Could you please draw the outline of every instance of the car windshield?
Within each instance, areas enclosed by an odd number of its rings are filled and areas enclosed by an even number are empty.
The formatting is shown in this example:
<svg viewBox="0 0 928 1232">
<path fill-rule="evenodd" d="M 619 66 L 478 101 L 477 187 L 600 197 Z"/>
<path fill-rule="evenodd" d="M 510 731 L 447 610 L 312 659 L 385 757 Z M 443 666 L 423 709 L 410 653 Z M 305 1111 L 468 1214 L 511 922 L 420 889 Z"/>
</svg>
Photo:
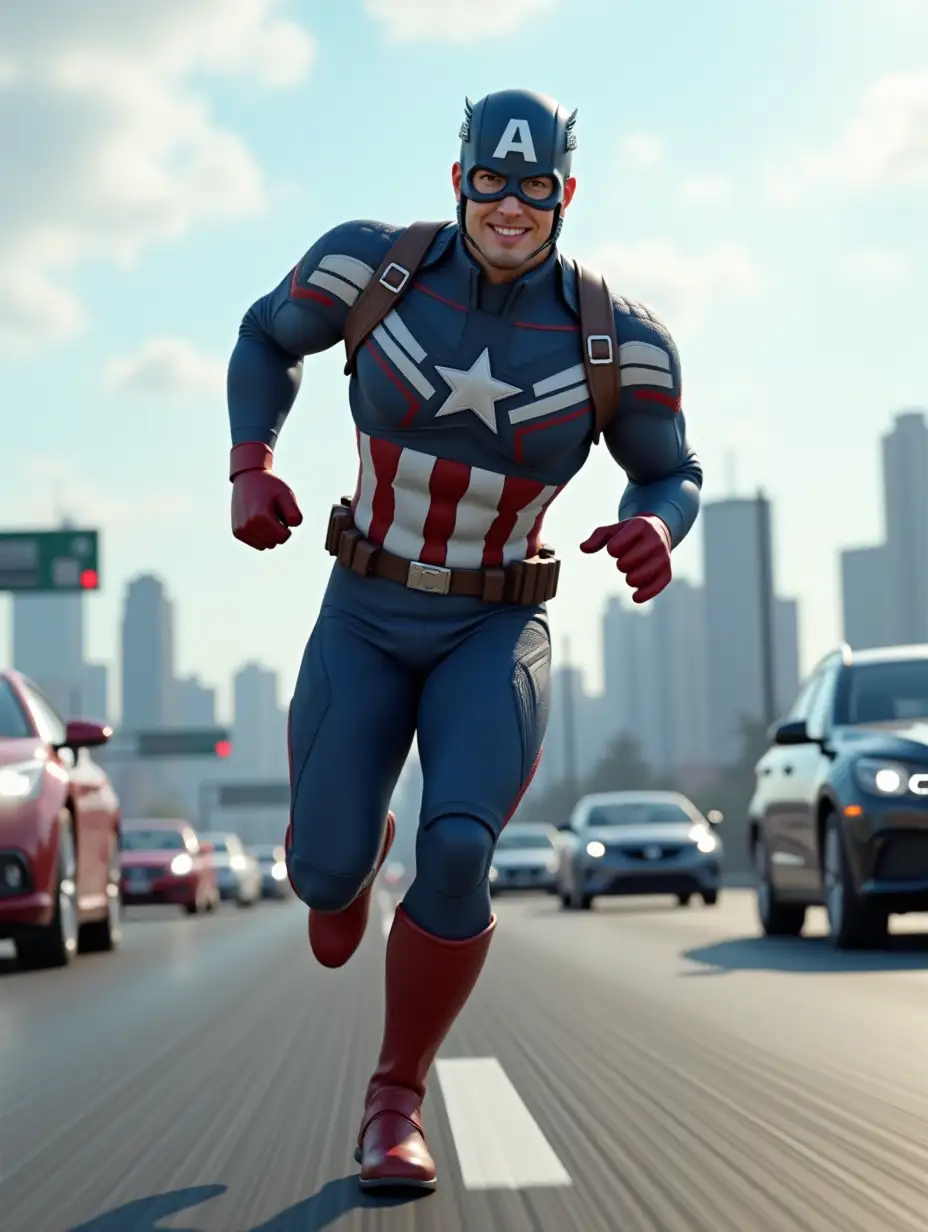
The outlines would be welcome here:
<svg viewBox="0 0 928 1232">
<path fill-rule="evenodd" d="M 516 828 L 509 831 L 503 831 L 497 844 L 497 850 L 545 849 L 552 846 L 552 841 L 549 835 L 543 832 L 534 831 L 523 833 Z"/>
<path fill-rule="evenodd" d="M 170 829 L 128 829 L 123 830 L 122 841 L 123 849 L 129 851 L 186 851 L 186 846 L 183 835 L 178 831 Z"/>
<path fill-rule="evenodd" d="M 530 830 L 526 833 L 521 833 L 517 827 L 500 833 L 497 845 L 497 851 L 524 851 L 531 848 L 545 848 L 552 845 L 551 840 L 551 835 L 543 833 L 543 830 Z"/>
<path fill-rule="evenodd" d="M 690 822 L 692 819 L 680 805 L 670 802 L 619 802 L 594 806 L 589 813 L 585 824 L 587 828 L 607 828 L 617 826 L 676 824 Z"/>
<path fill-rule="evenodd" d="M 10 685 L 6 679 L 0 679 L 0 738 L 6 738 L 15 739 L 26 738 L 33 734 L 25 715 Z"/>
<path fill-rule="evenodd" d="M 849 669 L 847 687 L 838 706 L 837 722 L 844 724 L 864 724 L 928 718 L 928 658 L 908 661 L 859 664 Z"/>
</svg>

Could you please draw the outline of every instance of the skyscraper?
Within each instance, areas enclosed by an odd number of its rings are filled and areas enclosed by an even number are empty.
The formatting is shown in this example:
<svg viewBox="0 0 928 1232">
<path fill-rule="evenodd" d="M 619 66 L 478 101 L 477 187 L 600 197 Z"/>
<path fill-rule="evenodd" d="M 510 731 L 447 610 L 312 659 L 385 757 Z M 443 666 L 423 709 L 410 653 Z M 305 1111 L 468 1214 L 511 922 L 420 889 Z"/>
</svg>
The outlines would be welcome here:
<svg viewBox="0 0 928 1232">
<path fill-rule="evenodd" d="M 896 415 L 892 430 L 882 438 L 887 580 L 892 608 L 892 641 L 900 643 L 928 642 L 928 428 L 923 411 L 912 410 Z"/>
<path fill-rule="evenodd" d="M 702 513 L 706 607 L 710 751 L 715 764 L 726 764 L 736 759 L 741 751 L 740 724 L 741 718 L 774 719 L 776 711 L 776 670 L 774 665 L 775 613 L 769 504 L 762 496 L 755 499 L 734 499 L 705 504 Z"/>
<path fill-rule="evenodd" d="M 286 711 L 278 702 L 279 682 L 277 673 L 256 663 L 248 663 L 235 674 L 233 683 L 234 701 L 232 772 L 236 778 L 277 779 L 285 780 L 288 776 L 288 763 L 286 743 Z"/>
<path fill-rule="evenodd" d="M 127 731 L 148 730 L 170 726 L 175 720 L 174 641 L 174 606 L 161 579 L 152 575 L 139 575 L 128 584 L 124 606 L 122 628 L 122 691 L 121 724 Z"/>
<path fill-rule="evenodd" d="M 773 635 L 774 645 L 774 678 L 775 712 L 777 717 L 784 716 L 790 709 L 798 694 L 800 679 L 799 654 L 799 605 L 797 599 L 776 597 L 774 607 Z"/>
<path fill-rule="evenodd" d="M 705 765 L 709 760 L 706 640 L 706 608 L 704 591 L 684 579 L 674 579 L 668 588 L 654 600 L 649 622 L 653 625 L 651 653 L 653 660 L 652 672 L 660 717 L 654 739 L 653 764 L 662 769 Z"/>
<path fill-rule="evenodd" d="M 892 581 L 890 557 L 884 544 L 844 550 L 840 556 L 843 638 L 854 649 L 866 649 L 892 645 L 895 640 L 896 613 L 891 589 Z"/>
<path fill-rule="evenodd" d="M 34 681 L 65 718 L 80 717 L 85 707 L 84 695 L 85 679 L 84 646 L 84 595 L 80 593 L 70 594 L 34 594 L 18 593 L 13 596 L 12 617 L 13 667 Z"/>
</svg>

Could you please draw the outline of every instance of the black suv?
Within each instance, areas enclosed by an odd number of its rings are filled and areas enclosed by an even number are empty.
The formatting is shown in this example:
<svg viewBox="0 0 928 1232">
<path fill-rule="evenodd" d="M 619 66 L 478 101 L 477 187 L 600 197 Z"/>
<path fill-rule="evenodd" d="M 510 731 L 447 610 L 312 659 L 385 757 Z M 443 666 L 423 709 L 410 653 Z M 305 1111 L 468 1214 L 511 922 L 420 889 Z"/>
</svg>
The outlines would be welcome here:
<svg viewBox="0 0 928 1232">
<path fill-rule="evenodd" d="M 757 874 L 757 910 L 766 935 L 799 936 L 809 906 L 825 904 L 832 943 L 842 949 L 863 948 L 884 942 L 890 913 L 928 912 L 928 644 L 854 652 L 845 645 L 822 660 L 805 683 L 787 719 L 771 730 L 773 745 L 756 765 L 756 789 L 750 803 L 748 838 Z"/>
</svg>

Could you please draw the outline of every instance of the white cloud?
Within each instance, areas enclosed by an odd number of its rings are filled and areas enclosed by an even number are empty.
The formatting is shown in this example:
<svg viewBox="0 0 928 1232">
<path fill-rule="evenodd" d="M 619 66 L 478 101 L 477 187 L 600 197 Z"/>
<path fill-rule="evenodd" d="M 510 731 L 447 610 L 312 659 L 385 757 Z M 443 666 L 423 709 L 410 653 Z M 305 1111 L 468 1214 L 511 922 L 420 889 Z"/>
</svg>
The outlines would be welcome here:
<svg viewBox="0 0 928 1232">
<path fill-rule="evenodd" d="M 911 266 L 911 260 L 907 253 L 886 249 L 869 249 L 847 254 L 839 260 L 839 269 L 850 280 L 867 285 L 876 286 L 892 286 L 903 280 L 909 273 Z"/>
<path fill-rule="evenodd" d="M 191 503 L 189 494 L 179 490 L 163 489 L 137 491 L 120 495 L 108 484 L 105 490 L 95 486 L 66 458 L 33 456 L 25 458 L 17 468 L 19 489 L 0 501 L 0 516 L 7 527 L 51 528 L 58 524 L 62 513 L 78 525 L 123 530 L 133 525 L 150 526 L 152 521 L 181 516 L 190 511 Z"/>
<path fill-rule="evenodd" d="M 692 334 L 704 324 L 717 304 L 731 298 L 742 299 L 752 296 L 760 284 L 760 275 L 750 255 L 738 245 L 724 245 L 702 255 L 685 254 L 667 240 L 652 239 L 635 244 L 606 246 L 591 255 L 590 265 L 602 271 L 613 293 L 641 301 L 653 308 L 675 336 Z"/>
<path fill-rule="evenodd" d="M 782 169 L 768 173 L 768 184 L 773 198 L 783 203 L 792 203 L 812 190 L 825 186 L 859 192 L 897 188 L 928 188 L 928 73 L 894 74 L 874 84 L 863 96 L 855 114 L 833 144 L 816 152 L 804 151 L 796 154 Z"/>
<path fill-rule="evenodd" d="M 733 191 L 732 182 L 726 177 L 718 174 L 696 173 L 685 176 L 682 182 L 681 194 L 684 203 L 694 205 L 719 205 L 729 200 Z"/>
<path fill-rule="evenodd" d="M 204 101 L 193 92 L 193 80 L 209 74 L 250 76 L 266 87 L 288 88 L 304 78 L 313 63 L 314 45 L 307 31 L 277 15 L 282 0 L 164 0 L 135 6 L 119 0 L 48 0 L 42 5 L 14 5 L 4 9 L 4 54 L 0 69 L 0 148 L 5 149 L 0 215 L 0 347 L 19 353 L 79 330 L 85 316 L 67 281 L 76 266 L 87 259 L 130 263 L 148 244 L 176 239 L 206 219 L 247 215 L 262 207 L 265 193 L 261 171 L 243 140 L 216 123 Z"/>
<path fill-rule="evenodd" d="M 624 138 L 620 144 L 620 154 L 623 161 L 628 167 L 638 170 L 651 168 L 659 164 L 663 158 L 664 144 L 661 138 L 648 132 L 639 132 L 631 134 Z"/>
<path fill-rule="evenodd" d="M 221 398 L 224 390 L 227 364 L 224 360 L 202 354 L 193 345 L 182 339 L 159 338 L 148 341 L 138 352 L 109 360 L 103 371 L 104 385 L 112 392 L 155 398 L 162 402 L 177 402 L 197 398 Z"/>
<path fill-rule="evenodd" d="M 389 39 L 401 43 L 424 42 L 447 42 L 471 46 L 489 37 L 498 38 L 517 33 L 526 21 L 554 12 L 559 0 L 362 0 L 365 14 L 383 22 Z"/>
</svg>

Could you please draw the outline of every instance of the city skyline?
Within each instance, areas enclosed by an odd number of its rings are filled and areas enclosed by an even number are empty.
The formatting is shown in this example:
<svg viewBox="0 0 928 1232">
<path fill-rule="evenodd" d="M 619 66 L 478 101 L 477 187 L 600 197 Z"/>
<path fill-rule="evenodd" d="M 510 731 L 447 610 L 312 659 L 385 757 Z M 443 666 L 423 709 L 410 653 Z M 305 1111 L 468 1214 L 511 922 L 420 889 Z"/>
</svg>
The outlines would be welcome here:
<svg viewBox="0 0 928 1232">
<path fill-rule="evenodd" d="M 50 525 L 64 512 L 103 531 L 102 592 L 86 605 L 90 658 L 108 656 L 124 583 L 142 570 L 160 575 L 191 612 L 178 632 L 179 670 L 226 679 L 235 664 L 256 656 L 292 678 L 321 599 L 329 566 L 321 545 L 329 506 L 354 487 L 358 462 L 338 349 L 307 362 L 301 394 L 282 435 L 276 463 L 304 506 L 305 523 L 282 552 L 251 553 L 229 535 L 224 373 L 241 319 L 252 301 L 278 283 L 315 238 L 343 218 L 442 218 L 454 210 L 449 178 L 465 97 L 510 84 L 542 89 L 578 110 L 577 191 L 562 233 L 563 252 L 602 269 L 614 291 L 653 304 L 679 343 L 688 431 L 704 468 L 707 501 L 765 489 L 779 511 L 775 566 L 784 591 L 803 600 L 803 663 L 839 632 L 838 549 L 879 538 L 881 492 L 871 444 L 894 411 L 925 404 L 920 295 L 925 271 L 923 113 L 925 69 L 911 58 L 928 33 L 928 9 L 899 0 L 859 1 L 811 0 L 800 11 L 715 1 L 676 12 L 671 40 L 654 8 L 584 0 L 521 0 L 517 6 L 471 4 L 467 23 L 418 0 L 316 6 L 236 0 L 239 21 L 224 23 L 221 50 L 209 34 L 217 0 L 127 11 L 102 35 L 88 6 L 70 6 L 50 33 L 27 5 L 4 41 L 3 89 L 16 189 L 0 203 L 7 308 L 0 322 L 0 375 L 10 469 L 0 497 L 0 526 Z M 569 635 L 582 666 L 600 610 L 618 582 L 607 561 L 582 557 L 576 546 L 614 515 L 625 480 L 603 449 L 551 508 L 545 533 L 563 558 L 561 593 L 551 612 L 557 641 Z M 621 99 L 614 92 L 612 46 L 662 47 L 661 89 L 648 56 L 625 58 Z M 89 45 L 101 70 L 66 86 L 57 66 L 76 63 Z M 676 555 L 677 576 L 701 581 L 699 545 L 687 540 Z M 833 476 L 853 484 L 853 498 L 834 516 Z M 847 363 L 849 339 L 866 338 L 859 363 Z M 753 68 L 758 45 L 766 49 L 764 74 Z M 374 87 L 390 62 L 390 91 Z"/>
</svg>

